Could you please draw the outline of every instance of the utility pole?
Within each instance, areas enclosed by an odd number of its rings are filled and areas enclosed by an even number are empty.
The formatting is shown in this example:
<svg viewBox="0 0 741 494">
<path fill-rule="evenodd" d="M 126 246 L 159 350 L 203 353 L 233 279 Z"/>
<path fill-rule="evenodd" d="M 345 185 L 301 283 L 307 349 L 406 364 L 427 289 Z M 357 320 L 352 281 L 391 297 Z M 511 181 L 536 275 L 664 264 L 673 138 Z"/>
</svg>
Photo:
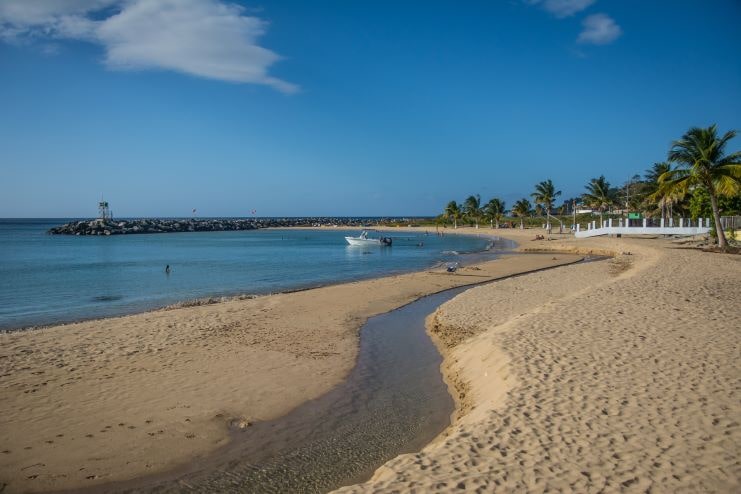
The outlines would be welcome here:
<svg viewBox="0 0 741 494">
<path fill-rule="evenodd" d="M 573 221 L 573 225 L 572 229 L 576 230 L 576 199 L 573 199 L 572 202 Z"/>
<path fill-rule="evenodd" d="M 626 198 L 624 215 L 625 217 L 625 226 L 629 226 L 630 221 L 628 211 L 629 213 L 630 208 L 629 204 L 629 194 L 631 182 L 632 178 L 630 178 L 626 184 Z"/>
</svg>

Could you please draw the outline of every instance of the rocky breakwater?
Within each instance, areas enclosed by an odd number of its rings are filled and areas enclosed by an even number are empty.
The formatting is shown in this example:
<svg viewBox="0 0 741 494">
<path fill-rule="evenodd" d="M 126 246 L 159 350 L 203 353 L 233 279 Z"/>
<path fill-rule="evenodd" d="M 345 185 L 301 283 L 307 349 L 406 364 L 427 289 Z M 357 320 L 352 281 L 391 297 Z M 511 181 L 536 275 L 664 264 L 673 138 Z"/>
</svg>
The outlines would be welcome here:
<svg viewBox="0 0 741 494">
<path fill-rule="evenodd" d="M 377 218 L 324 218 L 308 217 L 306 218 L 251 218 L 247 219 L 229 218 L 194 219 L 133 219 L 119 220 L 101 219 L 74 221 L 50 229 L 47 233 L 66 235 L 106 235 L 188 232 L 248 230 L 263 228 L 295 227 L 300 226 L 309 227 L 330 226 L 351 227 L 370 226 L 393 223 L 405 222 L 409 219 Z"/>
</svg>

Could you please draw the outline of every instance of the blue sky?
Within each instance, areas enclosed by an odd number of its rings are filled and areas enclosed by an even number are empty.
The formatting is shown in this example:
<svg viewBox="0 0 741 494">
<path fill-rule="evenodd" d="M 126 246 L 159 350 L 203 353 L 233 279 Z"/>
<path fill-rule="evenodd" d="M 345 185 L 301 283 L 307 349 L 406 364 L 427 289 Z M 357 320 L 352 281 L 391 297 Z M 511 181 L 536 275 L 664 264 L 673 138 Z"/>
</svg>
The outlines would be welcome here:
<svg viewBox="0 0 741 494">
<path fill-rule="evenodd" d="M 616 185 L 665 158 L 670 143 L 691 126 L 717 123 L 722 131 L 741 128 L 741 5 L 738 1 L 514 0 L 471 2 L 318 1 L 232 2 L 222 0 L 1 0 L 0 5 L 0 217 L 92 216 L 102 192 L 117 216 L 186 216 L 196 207 L 199 215 L 300 215 L 436 215 L 447 201 L 478 193 L 485 200 L 497 195 L 509 204 L 530 194 L 536 182 L 551 177 L 566 198 L 581 193 L 587 180 L 603 174 Z M 741 137 L 732 142 L 731 150 L 741 149 Z"/>
</svg>

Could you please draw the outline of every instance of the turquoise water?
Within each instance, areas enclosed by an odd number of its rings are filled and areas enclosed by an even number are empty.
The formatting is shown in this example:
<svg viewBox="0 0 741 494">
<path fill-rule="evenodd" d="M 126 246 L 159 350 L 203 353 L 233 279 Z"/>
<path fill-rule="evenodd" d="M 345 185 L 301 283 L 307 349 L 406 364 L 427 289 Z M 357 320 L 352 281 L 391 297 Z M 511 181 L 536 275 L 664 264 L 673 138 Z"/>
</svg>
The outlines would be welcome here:
<svg viewBox="0 0 741 494">
<path fill-rule="evenodd" d="M 486 237 L 437 236 L 433 229 L 428 236 L 423 229 L 416 233 L 393 232 L 394 245 L 388 248 L 347 246 L 343 236 L 358 234 L 359 230 L 261 230 L 230 232 L 177 233 L 102 237 L 51 236 L 45 230 L 66 221 L 57 219 L 19 220 L 1 219 L 0 224 L 0 329 L 6 329 L 49 324 L 133 313 L 192 299 L 241 294 L 260 294 L 283 291 L 427 268 L 441 262 L 461 260 L 461 256 L 451 253 L 481 252 L 490 242 Z M 164 272 L 167 264 L 172 267 L 169 275 Z"/>
</svg>

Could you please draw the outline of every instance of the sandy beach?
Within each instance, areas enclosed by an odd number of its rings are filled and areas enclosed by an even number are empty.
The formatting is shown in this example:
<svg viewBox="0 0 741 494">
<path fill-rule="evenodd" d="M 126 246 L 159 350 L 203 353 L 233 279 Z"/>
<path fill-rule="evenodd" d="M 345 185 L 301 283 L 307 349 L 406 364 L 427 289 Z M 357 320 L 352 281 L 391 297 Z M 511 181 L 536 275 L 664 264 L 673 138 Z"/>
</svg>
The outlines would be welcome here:
<svg viewBox="0 0 741 494">
<path fill-rule="evenodd" d="M 305 401 L 320 396 L 342 380 L 354 364 L 358 346 L 358 329 L 368 317 L 391 310 L 424 295 L 448 288 L 575 261 L 579 256 L 540 254 L 531 256 L 514 256 L 464 268 L 453 274 L 432 270 L 284 294 L 154 312 L 11 333 L 0 334 L 0 445 L 0 480 L 6 492 L 46 491 L 91 486 L 162 471 L 203 457 L 228 441 L 229 428 L 278 417 Z"/>
<path fill-rule="evenodd" d="M 165 470 L 207 455 L 228 440 L 229 425 L 279 417 L 304 401 L 319 396 L 344 378 L 355 360 L 361 322 L 431 292 L 573 261 L 586 253 L 614 255 L 609 261 L 568 265 L 471 288 L 438 309 L 428 320 L 428 330 L 444 356 L 443 372 L 458 406 L 452 426 L 422 451 L 389 460 L 367 483 L 339 489 L 344 492 L 515 491 L 540 492 L 553 489 L 580 492 L 736 492 L 740 486 L 741 350 L 738 295 L 741 261 L 737 256 L 703 253 L 662 239 L 575 239 L 553 235 L 553 240 L 531 241 L 537 231 L 502 230 L 492 232 L 519 241 L 521 250 L 560 252 L 509 257 L 460 270 L 456 275 L 427 271 L 291 293 L 121 317 L 0 335 L 0 412 L 2 416 L 0 467 L 7 492 L 40 491 L 91 486 Z M 457 233 L 482 234 L 491 230 L 461 229 Z"/>
<path fill-rule="evenodd" d="M 738 492 L 741 475 L 741 427 L 741 348 L 739 288 L 741 257 L 686 249 L 666 239 L 558 239 L 533 242 L 534 231 L 503 230 L 500 234 L 521 241 L 521 248 L 614 253 L 614 260 L 569 266 L 473 288 L 440 307 L 427 326 L 445 357 L 444 370 L 460 410 L 452 427 L 419 453 L 404 455 L 386 463 L 366 484 L 344 488 L 341 492 L 542 492 L 550 490 L 572 492 Z"/>
<path fill-rule="evenodd" d="M 741 493 L 741 0 L 691 1 L 506 0 L 417 2 L 192 0 L 0 0 L 0 494 L 321 493 Z"/>
</svg>

